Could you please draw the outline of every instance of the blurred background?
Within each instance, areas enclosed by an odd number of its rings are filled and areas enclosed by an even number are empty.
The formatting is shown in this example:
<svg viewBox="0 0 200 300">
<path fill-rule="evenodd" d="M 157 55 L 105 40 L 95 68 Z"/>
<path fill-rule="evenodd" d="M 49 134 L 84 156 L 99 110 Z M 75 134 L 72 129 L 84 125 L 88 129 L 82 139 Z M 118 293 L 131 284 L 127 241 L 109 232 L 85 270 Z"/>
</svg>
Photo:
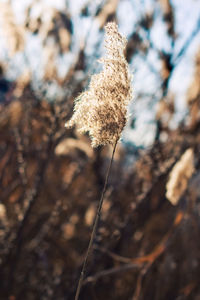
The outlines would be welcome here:
<svg viewBox="0 0 200 300">
<path fill-rule="evenodd" d="M 194 0 L 89 0 L 14 0 L 6 1 L 0 0 L 0 266 L 0 299 L 18 300 L 25 299 L 73 299 L 85 252 L 88 244 L 94 217 L 112 150 L 109 146 L 92 149 L 87 135 L 82 136 L 75 130 L 66 130 L 63 125 L 72 115 L 74 98 L 87 88 L 91 75 L 102 70 L 97 60 L 104 55 L 104 25 L 109 21 L 116 21 L 120 31 L 128 40 L 126 55 L 133 78 L 134 97 L 129 107 L 129 120 L 116 152 L 93 253 L 89 263 L 80 299 L 143 300 L 200 299 L 200 155 L 200 0 Z"/>
</svg>

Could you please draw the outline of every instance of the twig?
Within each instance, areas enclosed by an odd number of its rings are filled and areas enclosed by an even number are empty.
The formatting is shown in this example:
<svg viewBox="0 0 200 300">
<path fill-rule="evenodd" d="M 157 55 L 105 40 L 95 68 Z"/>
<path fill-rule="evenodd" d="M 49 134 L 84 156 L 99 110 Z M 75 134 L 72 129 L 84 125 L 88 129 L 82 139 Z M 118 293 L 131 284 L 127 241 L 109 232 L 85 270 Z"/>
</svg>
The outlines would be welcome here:
<svg viewBox="0 0 200 300">
<path fill-rule="evenodd" d="M 75 296 L 75 300 L 78 300 L 83 281 L 86 268 L 89 256 L 90 256 L 91 251 L 94 239 L 96 235 L 97 227 L 100 217 L 102 205 L 103 205 L 104 196 L 106 191 L 108 181 L 111 168 L 115 151 L 116 150 L 117 142 L 117 140 L 114 145 L 111 159 L 108 168 L 104 185 L 98 207 L 96 214 L 94 223 L 90 239 L 87 251 L 85 256 L 84 261 L 81 272 L 79 280 L 78 285 Z"/>
<path fill-rule="evenodd" d="M 17 154 L 18 170 L 19 174 L 21 177 L 22 182 L 25 187 L 27 184 L 27 179 L 26 168 L 27 170 L 26 162 L 25 162 L 23 153 L 24 151 L 24 147 L 22 139 L 22 136 L 20 136 L 19 130 L 20 129 L 16 127 L 13 131 L 16 143 L 17 149 Z"/>
<path fill-rule="evenodd" d="M 193 31 L 189 37 L 187 39 L 177 55 L 174 60 L 174 65 L 177 66 L 179 62 L 188 48 L 191 44 L 192 40 L 196 37 L 200 30 L 200 17 L 197 21 L 196 25 Z"/>
<path fill-rule="evenodd" d="M 132 259 L 131 258 L 127 258 L 116 254 L 112 252 L 105 248 L 97 246 L 96 248 L 95 246 L 95 250 L 97 250 L 103 253 L 104 253 L 115 260 L 116 261 L 123 263 L 131 263 L 132 261 Z"/>
<path fill-rule="evenodd" d="M 142 286 L 142 281 L 144 277 L 151 266 L 152 264 L 151 262 L 143 266 L 142 270 L 141 271 L 137 280 L 135 293 L 134 294 L 132 300 L 137 300 L 139 299 Z"/>
<path fill-rule="evenodd" d="M 116 267 L 101 271 L 96 274 L 92 276 L 87 277 L 83 282 L 83 285 L 85 285 L 89 283 L 94 282 L 98 280 L 103 277 L 111 275 L 118 273 L 124 272 L 130 270 L 131 270 L 142 267 L 139 264 L 135 263 L 127 263 L 129 264 L 125 264 L 118 267 Z"/>
</svg>

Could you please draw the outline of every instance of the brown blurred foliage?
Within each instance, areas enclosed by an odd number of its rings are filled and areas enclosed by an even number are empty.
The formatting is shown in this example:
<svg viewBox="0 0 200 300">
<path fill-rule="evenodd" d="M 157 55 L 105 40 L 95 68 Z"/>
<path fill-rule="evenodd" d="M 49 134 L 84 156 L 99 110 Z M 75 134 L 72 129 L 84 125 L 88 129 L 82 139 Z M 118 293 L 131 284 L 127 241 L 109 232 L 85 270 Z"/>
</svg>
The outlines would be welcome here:
<svg viewBox="0 0 200 300">
<path fill-rule="evenodd" d="M 48 102 L 34 93 L 30 83 L 31 73 L 27 71 L 13 83 L 8 82 L 5 77 L 5 65 L 1 66 L 0 76 L 1 84 L 4 88 L 4 103 L 0 103 L 0 219 L 0 299 L 73 299 L 80 271 L 90 234 L 96 207 L 104 181 L 105 173 L 112 149 L 107 147 L 92 150 L 88 136 L 81 136 L 74 130 L 65 130 L 64 125 L 72 114 L 73 98 L 84 89 L 87 78 L 77 79 L 77 72 L 81 69 L 84 73 L 84 49 L 81 49 L 77 60 L 62 83 L 66 90 L 66 98 L 62 101 Z M 200 124 L 199 51 L 196 58 L 195 69 L 188 93 L 188 114 L 186 120 L 175 130 L 170 129 L 169 122 L 174 113 L 173 99 L 168 94 L 168 81 L 175 66 L 166 67 L 166 54 L 159 53 L 166 72 L 161 71 L 163 80 L 162 95 L 157 115 L 157 138 L 150 149 L 137 150 L 137 156 L 134 163 L 127 160 L 127 150 L 122 144 L 118 145 L 94 248 L 95 250 L 89 263 L 87 274 L 81 294 L 81 299 L 141 300 L 200 299 L 200 260 L 199 256 L 200 246 L 199 240 L 200 230 L 200 190 L 199 186 L 200 174 Z M 166 187 L 170 173 L 188 148 L 194 152 L 194 170 L 176 206 L 172 205 L 166 198 Z M 59 43 L 59 38 L 62 34 L 69 36 L 67 27 L 54 30 L 54 25 L 58 23 L 62 25 L 62 17 L 54 12 L 55 24 L 47 28 L 41 25 L 40 30 L 45 32 L 44 37 L 52 33 L 58 42 L 59 51 L 67 51 L 69 44 Z M 131 57 L 138 51 L 144 54 L 151 42 L 140 38 L 136 27 L 129 41 L 127 56 Z M 174 35 L 173 13 L 169 1 L 161 1 L 163 11 L 169 34 Z M 117 5 L 117 1 L 107 1 L 97 14 L 102 26 L 115 11 L 110 9 L 109 3 L 114 2 L 113 6 Z M 140 25 L 150 30 L 153 16 L 147 15 Z M 27 28 L 34 31 L 39 30 L 38 26 L 27 21 Z M 47 71 L 48 79 L 56 76 L 56 72 Z M 53 54 L 50 50 L 49 60 Z"/>
</svg>

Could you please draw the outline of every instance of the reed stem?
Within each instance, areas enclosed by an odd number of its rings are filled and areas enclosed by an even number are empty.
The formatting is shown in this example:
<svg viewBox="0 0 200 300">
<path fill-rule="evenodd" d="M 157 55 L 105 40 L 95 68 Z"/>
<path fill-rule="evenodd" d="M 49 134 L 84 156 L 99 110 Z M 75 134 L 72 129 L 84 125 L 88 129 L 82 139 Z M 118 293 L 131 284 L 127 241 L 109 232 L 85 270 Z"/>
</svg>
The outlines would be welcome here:
<svg viewBox="0 0 200 300">
<path fill-rule="evenodd" d="M 110 162 L 107 170 L 106 177 L 100 200 L 99 201 L 99 202 L 96 214 L 92 231 L 86 254 L 84 260 L 84 261 L 80 275 L 75 297 L 75 300 L 78 300 L 82 285 L 88 260 L 91 253 L 92 248 L 93 244 L 96 234 L 98 223 L 100 218 L 102 205 L 103 205 L 104 197 L 106 190 L 110 173 L 111 168 L 115 152 L 118 140 L 117 140 L 114 145 L 112 154 Z"/>
</svg>

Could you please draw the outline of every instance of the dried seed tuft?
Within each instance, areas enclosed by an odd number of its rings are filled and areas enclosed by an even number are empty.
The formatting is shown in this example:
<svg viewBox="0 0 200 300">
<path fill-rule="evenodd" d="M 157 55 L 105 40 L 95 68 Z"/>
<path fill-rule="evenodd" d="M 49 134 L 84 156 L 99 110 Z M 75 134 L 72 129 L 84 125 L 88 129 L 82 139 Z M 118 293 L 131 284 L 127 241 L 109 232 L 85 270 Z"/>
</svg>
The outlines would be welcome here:
<svg viewBox="0 0 200 300">
<path fill-rule="evenodd" d="M 122 130 L 126 124 L 127 118 L 127 106 L 132 97 L 131 78 L 128 68 L 128 64 L 124 55 L 124 51 L 126 47 L 127 41 L 118 31 L 118 26 L 114 23 L 109 23 L 105 26 L 106 36 L 105 40 L 106 56 L 99 61 L 104 65 L 103 71 L 92 76 L 88 91 L 83 92 L 80 96 L 75 99 L 74 113 L 70 121 L 66 123 L 66 127 L 69 128 L 76 125 L 79 131 L 83 133 L 88 132 L 91 138 L 93 147 L 96 147 L 100 145 L 113 144 L 120 138 Z"/>
</svg>

